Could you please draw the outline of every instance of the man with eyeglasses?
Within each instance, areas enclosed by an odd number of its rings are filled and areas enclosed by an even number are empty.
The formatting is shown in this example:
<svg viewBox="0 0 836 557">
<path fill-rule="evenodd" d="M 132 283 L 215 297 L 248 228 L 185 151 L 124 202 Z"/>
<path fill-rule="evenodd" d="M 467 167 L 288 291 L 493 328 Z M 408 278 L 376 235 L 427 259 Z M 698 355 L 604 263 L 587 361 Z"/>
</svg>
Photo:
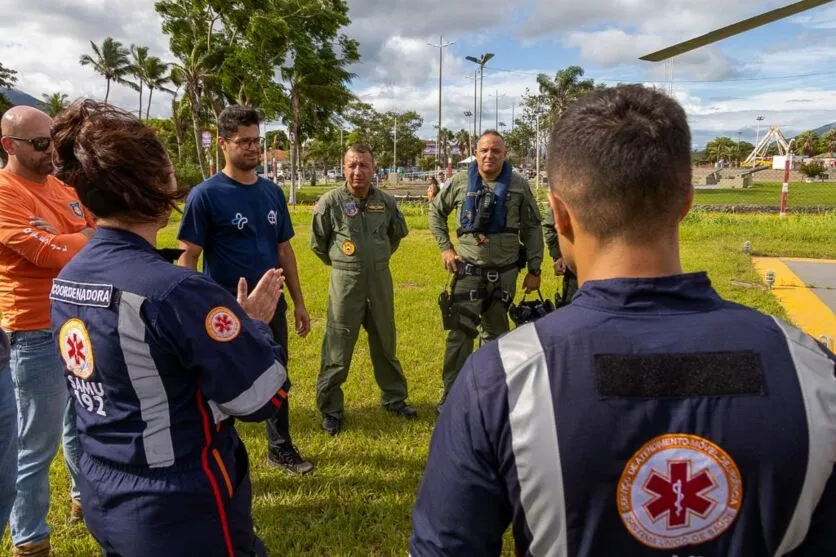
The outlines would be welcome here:
<svg viewBox="0 0 836 557">
<path fill-rule="evenodd" d="M 283 269 L 287 288 L 293 300 L 295 328 L 299 337 L 306 337 L 310 330 L 310 318 L 306 309 L 299 279 L 295 254 L 290 243 L 294 233 L 284 194 L 280 188 L 255 173 L 264 144 L 264 138 L 259 137 L 260 115 L 255 109 L 234 104 L 223 110 L 218 118 L 219 146 L 225 157 L 225 166 L 221 171 L 193 189 L 187 199 L 178 237 L 184 251 L 179 260 L 179 264 L 196 270 L 199 254 L 204 253 L 203 271 L 235 296 L 243 279 L 251 291 L 267 270 L 279 267 Z M 313 471 L 313 464 L 304 460 L 292 443 L 289 425 L 289 405 L 287 400 L 278 413 L 267 421 L 268 462 L 294 473 L 307 474 Z M 283 294 L 270 325 L 275 340 L 288 353 L 287 305 Z"/>
<path fill-rule="evenodd" d="M 76 479 L 81 448 L 76 429 L 74 408 L 69 399 L 64 377 L 64 365 L 59 356 L 51 329 L 50 296 L 54 278 L 93 235 L 95 226 L 92 215 L 84 209 L 74 189 L 52 176 L 51 118 L 39 110 L 24 106 L 11 108 L 2 116 L 2 146 L 8 155 L 8 164 L 0 172 L 0 280 L 0 310 L 2 314 L 2 328 L 10 337 L 10 367 L 0 369 L 0 412 L 6 413 L 13 404 L 17 410 L 16 431 L 0 431 L 0 513 L 0 522 L 5 522 L 11 505 L 10 530 L 16 556 L 47 556 L 50 549 L 50 530 L 46 522 L 50 496 L 49 470 L 63 432 L 64 457 L 72 479 L 71 521 L 82 519 Z M 14 450 L 6 450 L 2 445 L 16 442 Z"/>
</svg>

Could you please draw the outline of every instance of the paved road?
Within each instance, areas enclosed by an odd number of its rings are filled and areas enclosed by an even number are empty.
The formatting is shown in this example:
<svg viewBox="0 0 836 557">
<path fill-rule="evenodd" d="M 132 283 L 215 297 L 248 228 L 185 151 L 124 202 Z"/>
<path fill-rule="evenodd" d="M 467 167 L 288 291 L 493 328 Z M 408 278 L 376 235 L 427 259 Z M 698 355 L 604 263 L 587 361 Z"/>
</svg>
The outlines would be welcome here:
<svg viewBox="0 0 836 557">
<path fill-rule="evenodd" d="M 788 260 L 782 260 L 790 269 L 794 273 L 806 284 L 811 286 L 811 291 L 836 314 L 836 261 L 825 263 Z"/>
</svg>

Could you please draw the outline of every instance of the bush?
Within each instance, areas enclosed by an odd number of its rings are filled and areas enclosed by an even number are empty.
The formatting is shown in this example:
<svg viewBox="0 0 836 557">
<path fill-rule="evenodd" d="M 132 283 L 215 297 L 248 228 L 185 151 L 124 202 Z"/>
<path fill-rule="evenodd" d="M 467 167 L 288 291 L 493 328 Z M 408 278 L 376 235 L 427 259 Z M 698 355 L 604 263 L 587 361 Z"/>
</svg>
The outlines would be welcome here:
<svg viewBox="0 0 836 557">
<path fill-rule="evenodd" d="M 816 178 L 823 175 L 825 172 L 825 168 L 823 163 L 819 161 L 815 161 L 811 162 L 806 162 L 801 164 L 800 169 L 803 174 L 809 178 Z"/>
<path fill-rule="evenodd" d="M 177 182 L 180 187 L 186 187 L 190 189 L 203 181 L 201 171 L 198 165 L 191 163 L 183 163 L 185 164 L 175 165 L 175 174 Z"/>
</svg>

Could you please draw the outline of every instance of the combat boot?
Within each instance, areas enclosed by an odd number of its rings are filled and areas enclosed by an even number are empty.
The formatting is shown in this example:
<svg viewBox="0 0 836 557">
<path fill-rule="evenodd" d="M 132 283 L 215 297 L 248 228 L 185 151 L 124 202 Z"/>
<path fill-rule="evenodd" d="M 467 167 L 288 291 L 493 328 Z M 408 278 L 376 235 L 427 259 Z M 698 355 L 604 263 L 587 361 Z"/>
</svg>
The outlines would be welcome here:
<svg viewBox="0 0 836 557">
<path fill-rule="evenodd" d="M 49 536 L 41 540 L 34 542 L 25 543 L 14 547 L 13 552 L 13 557 L 49 557 L 51 548 Z"/>
</svg>

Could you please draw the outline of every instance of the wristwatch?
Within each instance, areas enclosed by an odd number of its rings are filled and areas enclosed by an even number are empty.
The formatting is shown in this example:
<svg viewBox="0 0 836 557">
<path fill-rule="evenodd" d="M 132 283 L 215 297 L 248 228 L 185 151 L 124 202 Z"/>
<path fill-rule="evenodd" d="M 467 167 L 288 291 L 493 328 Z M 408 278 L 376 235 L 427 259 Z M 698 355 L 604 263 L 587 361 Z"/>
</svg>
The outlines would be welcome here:
<svg viewBox="0 0 836 557">
<path fill-rule="evenodd" d="M 529 270 L 528 273 L 533 276 L 538 277 L 541 275 L 541 269 L 531 269 L 533 270 Z"/>
</svg>

